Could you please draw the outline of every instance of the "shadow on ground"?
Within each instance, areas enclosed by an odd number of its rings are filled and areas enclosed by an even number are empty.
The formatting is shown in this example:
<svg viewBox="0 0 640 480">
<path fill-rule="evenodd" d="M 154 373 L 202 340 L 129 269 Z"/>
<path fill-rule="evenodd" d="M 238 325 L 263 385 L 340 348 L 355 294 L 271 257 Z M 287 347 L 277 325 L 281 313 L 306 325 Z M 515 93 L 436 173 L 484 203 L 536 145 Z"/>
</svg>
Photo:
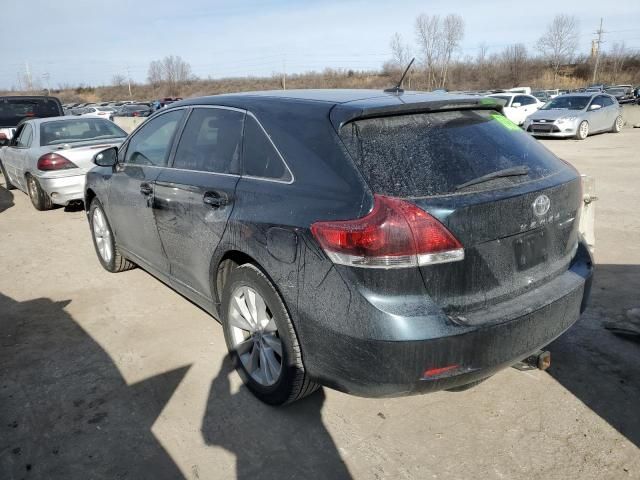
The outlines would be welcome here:
<svg viewBox="0 0 640 480">
<path fill-rule="evenodd" d="M 548 347 L 552 354 L 552 366 L 548 371 L 555 379 L 592 410 L 637 446 L 640 447 L 640 358 L 640 343 L 635 341 L 617 336 L 604 328 L 603 323 L 609 321 L 624 321 L 627 310 L 640 306 L 640 265 L 597 265 L 590 304 L 580 321 L 566 333 Z"/>
<path fill-rule="evenodd" d="M 43 298 L 19 302 L 0 293 L 0 479 L 42 478 L 87 479 L 171 479 L 182 478 L 181 472 L 151 432 L 152 425 L 186 373 L 185 367 L 152 377 L 136 384 L 128 385 L 107 353 L 64 310 L 69 301 L 56 302 Z"/>
<path fill-rule="evenodd" d="M 240 480 L 298 478 L 307 480 L 316 479 L 346 479 L 351 477 L 329 433 L 322 422 L 321 411 L 325 397 L 323 391 L 319 391 L 304 399 L 289 406 L 276 408 L 268 406 L 256 400 L 244 386 L 236 393 L 231 393 L 229 375 L 235 375 L 230 359 L 227 357 L 212 384 L 202 427 L 203 438 L 208 445 L 220 446 L 234 454 L 236 458 L 236 478 Z"/>
<path fill-rule="evenodd" d="M 14 200 L 13 202 L 14 197 L 12 192 L 6 189 L 4 186 L 0 186 L 0 213 L 1 213 L 10 208 L 14 206 Z"/>
</svg>

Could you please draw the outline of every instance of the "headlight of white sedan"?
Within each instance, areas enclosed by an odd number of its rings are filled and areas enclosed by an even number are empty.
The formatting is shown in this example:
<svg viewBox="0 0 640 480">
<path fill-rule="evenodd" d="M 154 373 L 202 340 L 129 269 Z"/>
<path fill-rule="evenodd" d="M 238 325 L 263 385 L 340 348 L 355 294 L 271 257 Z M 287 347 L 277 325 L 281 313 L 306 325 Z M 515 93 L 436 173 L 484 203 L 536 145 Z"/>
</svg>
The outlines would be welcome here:
<svg viewBox="0 0 640 480">
<path fill-rule="evenodd" d="M 570 123 L 574 122 L 579 118 L 575 116 L 571 116 L 569 117 L 563 117 L 556 120 L 556 123 L 561 124 L 566 123 Z"/>
</svg>

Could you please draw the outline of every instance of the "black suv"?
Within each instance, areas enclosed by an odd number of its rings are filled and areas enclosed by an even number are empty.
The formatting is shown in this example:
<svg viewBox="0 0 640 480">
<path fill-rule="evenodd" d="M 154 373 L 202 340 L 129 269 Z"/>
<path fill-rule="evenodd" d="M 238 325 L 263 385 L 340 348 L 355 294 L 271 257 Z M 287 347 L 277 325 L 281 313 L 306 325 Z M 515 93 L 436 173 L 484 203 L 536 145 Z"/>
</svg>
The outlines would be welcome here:
<svg viewBox="0 0 640 480">
<path fill-rule="evenodd" d="M 582 194 L 579 173 L 501 115 L 501 106 L 490 99 L 443 94 L 410 93 L 398 94 L 364 90 L 307 90 L 224 95 L 181 101 L 161 110 L 131 134 L 119 149 L 108 149 L 95 156 L 97 167 L 87 174 L 85 205 L 98 257 L 106 270 L 117 272 L 139 265 L 219 319 L 240 376 L 259 399 L 272 404 L 291 402 L 313 392 L 320 384 L 363 396 L 388 396 L 457 388 L 473 384 L 530 355 L 560 335 L 578 319 L 589 295 L 593 260 L 578 231 Z"/>
</svg>

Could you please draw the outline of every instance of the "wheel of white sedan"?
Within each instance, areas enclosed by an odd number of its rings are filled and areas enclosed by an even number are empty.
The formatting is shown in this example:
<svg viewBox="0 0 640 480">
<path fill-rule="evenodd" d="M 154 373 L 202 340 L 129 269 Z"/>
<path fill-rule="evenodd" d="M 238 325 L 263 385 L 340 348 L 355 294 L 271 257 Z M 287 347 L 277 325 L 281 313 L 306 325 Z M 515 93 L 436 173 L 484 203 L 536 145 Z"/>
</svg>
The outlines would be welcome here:
<svg viewBox="0 0 640 480">
<path fill-rule="evenodd" d="M 575 138 L 579 140 L 583 140 L 587 138 L 589 133 L 589 123 L 585 120 L 583 120 L 579 125 L 577 131 L 576 136 Z"/>
<path fill-rule="evenodd" d="M 624 120 L 623 120 L 622 116 L 618 116 L 615 121 L 611 131 L 614 133 L 619 133 L 621 130 L 624 124 Z"/>
</svg>

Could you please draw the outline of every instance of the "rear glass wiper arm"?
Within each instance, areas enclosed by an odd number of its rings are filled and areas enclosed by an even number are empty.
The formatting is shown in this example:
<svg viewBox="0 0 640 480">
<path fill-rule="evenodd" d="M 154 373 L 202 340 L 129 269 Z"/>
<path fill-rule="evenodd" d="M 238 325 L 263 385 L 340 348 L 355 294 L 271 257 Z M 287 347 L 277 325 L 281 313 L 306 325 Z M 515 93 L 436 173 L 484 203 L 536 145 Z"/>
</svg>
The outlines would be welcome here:
<svg viewBox="0 0 640 480">
<path fill-rule="evenodd" d="M 469 186 L 486 182 L 496 178 L 527 175 L 529 172 L 529 167 L 522 165 L 523 166 L 518 166 L 504 169 L 481 176 L 458 185 L 454 188 L 456 191 L 465 188 Z"/>
</svg>

